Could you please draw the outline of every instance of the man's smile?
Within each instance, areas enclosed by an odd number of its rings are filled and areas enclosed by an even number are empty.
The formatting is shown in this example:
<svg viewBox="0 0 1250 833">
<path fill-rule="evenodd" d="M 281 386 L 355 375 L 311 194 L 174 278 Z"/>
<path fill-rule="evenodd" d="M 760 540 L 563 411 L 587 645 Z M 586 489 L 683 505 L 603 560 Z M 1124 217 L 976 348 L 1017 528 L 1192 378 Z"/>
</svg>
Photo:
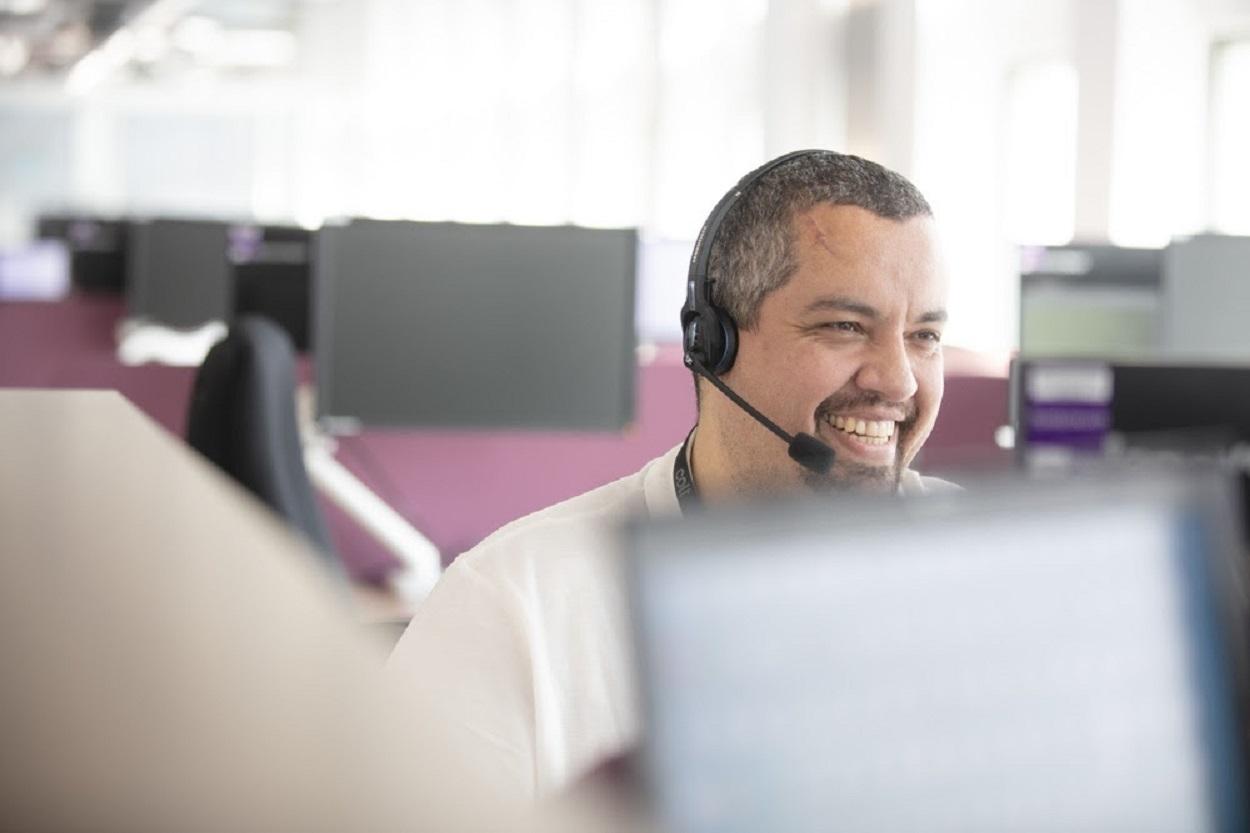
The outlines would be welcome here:
<svg viewBox="0 0 1250 833">
<path fill-rule="evenodd" d="M 871 420 L 840 415 L 831 415 L 818 422 L 820 435 L 834 448 L 837 455 L 866 464 L 881 466 L 894 464 L 896 456 L 899 424 L 892 420 Z"/>
<path fill-rule="evenodd" d="M 835 415 L 825 421 L 836 429 L 870 445 L 888 445 L 895 433 L 896 422 L 892 420 L 879 420 L 853 416 Z"/>
</svg>

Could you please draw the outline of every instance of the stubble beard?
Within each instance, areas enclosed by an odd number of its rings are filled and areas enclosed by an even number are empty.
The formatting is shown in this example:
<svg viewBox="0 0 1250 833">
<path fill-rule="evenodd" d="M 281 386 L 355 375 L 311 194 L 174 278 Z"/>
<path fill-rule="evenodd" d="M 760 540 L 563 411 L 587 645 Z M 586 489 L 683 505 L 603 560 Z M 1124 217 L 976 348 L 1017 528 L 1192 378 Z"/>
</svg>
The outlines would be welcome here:
<svg viewBox="0 0 1250 833">
<path fill-rule="evenodd" d="M 874 466 L 838 459 L 827 473 L 821 474 L 805 469 L 802 474 L 804 483 L 809 490 L 817 494 L 848 493 L 871 494 L 892 494 L 897 492 L 903 469 L 901 458 L 901 452 L 897 452 L 895 462 L 887 466 Z"/>
</svg>

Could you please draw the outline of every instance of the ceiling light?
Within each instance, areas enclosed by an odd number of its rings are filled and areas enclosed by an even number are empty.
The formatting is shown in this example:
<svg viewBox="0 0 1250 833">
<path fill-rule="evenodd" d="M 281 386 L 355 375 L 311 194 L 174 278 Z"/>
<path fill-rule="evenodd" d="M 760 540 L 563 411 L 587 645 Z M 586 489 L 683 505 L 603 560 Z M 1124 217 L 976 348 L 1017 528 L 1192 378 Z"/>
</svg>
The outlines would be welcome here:
<svg viewBox="0 0 1250 833">
<path fill-rule="evenodd" d="M 33 15 L 43 12 L 46 8 L 48 4 L 48 0 L 0 0 L 0 13 L 5 13 L 15 15 Z"/>
</svg>

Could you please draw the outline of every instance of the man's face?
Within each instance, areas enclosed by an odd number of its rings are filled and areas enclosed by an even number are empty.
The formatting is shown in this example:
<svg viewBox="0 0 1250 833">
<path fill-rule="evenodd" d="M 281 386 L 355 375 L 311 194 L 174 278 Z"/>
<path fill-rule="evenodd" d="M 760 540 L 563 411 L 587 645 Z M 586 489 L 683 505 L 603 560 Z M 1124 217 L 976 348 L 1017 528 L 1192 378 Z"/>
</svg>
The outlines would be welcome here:
<svg viewBox="0 0 1250 833">
<path fill-rule="evenodd" d="M 812 433 L 835 450 L 835 463 L 828 477 L 817 477 L 793 464 L 776 438 L 731 406 L 717 423 L 721 440 L 732 453 L 735 479 L 745 491 L 789 490 L 802 481 L 815 489 L 846 488 L 876 492 L 891 492 L 933 428 L 943 392 L 943 361 L 940 341 L 945 317 L 946 285 L 937 257 L 932 219 L 923 216 L 902 221 L 886 219 L 858 207 L 820 205 L 794 218 L 794 229 L 798 268 L 786 284 L 764 297 L 754 328 L 741 330 L 737 360 L 723 380 L 790 432 Z"/>
</svg>

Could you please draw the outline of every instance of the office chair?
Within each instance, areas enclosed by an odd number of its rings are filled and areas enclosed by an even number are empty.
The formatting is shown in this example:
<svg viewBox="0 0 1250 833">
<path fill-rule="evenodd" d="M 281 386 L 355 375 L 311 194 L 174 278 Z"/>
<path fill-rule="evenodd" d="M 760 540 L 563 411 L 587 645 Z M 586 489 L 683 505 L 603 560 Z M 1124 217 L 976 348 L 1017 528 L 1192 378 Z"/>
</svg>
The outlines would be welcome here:
<svg viewBox="0 0 1250 833">
<path fill-rule="evenodd" d="M 279 326 L 264 318 L 243 315 L 232 323 L 227 336 L 210 350 L 196 376 L 188 416 L 187 439 L 189 444 L 265 503 L 320 550 L 335 570 L 341 569 L 305 468 L 295 408 L 295 361 L 291 340 Z"/>
</svg>

